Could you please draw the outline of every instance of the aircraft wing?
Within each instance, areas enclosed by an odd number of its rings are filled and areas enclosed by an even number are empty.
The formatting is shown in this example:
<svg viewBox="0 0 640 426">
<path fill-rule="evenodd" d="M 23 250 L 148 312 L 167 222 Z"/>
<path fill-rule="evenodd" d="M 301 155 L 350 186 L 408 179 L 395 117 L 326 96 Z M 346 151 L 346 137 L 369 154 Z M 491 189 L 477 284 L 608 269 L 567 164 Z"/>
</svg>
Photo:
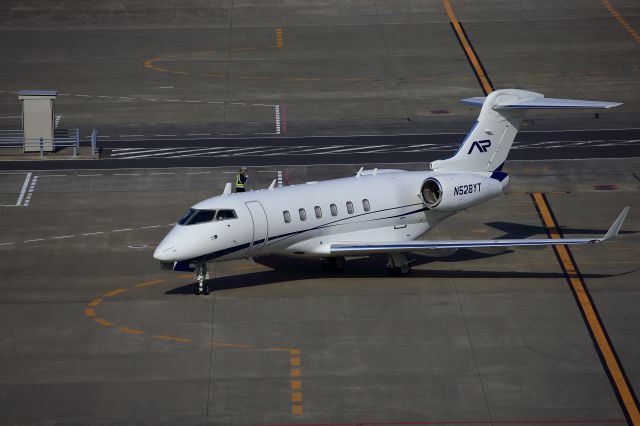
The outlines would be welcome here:
<svg viewBox="0 0 640 426">
<path fill-rule="evenodd" d="M 530 239 L 508 239 L 486 240 L 453 240 L 393 242 L 370 242 L 362 243 L 354 242 L 332 243 L 330 250 L 331 255 L 353 256 L 400 252 L 457 249 L 467 249 L 493 247 L 514 248 L 529 248 L 560 245 L 595 244 L 611 239 L 617 235 L 630 208 L 625 207 L 611 226 L 607 233 L 602 238 L 564 238 Z"/>
</svg>

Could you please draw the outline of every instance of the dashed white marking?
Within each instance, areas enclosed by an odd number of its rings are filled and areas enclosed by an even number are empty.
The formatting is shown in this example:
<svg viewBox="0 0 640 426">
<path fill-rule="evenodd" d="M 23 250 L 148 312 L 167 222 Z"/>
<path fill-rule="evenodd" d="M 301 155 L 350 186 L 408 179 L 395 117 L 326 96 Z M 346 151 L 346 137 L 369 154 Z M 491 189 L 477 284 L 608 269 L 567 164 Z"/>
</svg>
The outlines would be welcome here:
<svg viewBox="0 0 640 426">
<path fill-rule="evenodd" d="M 112 136 L 104 135 L 98 135 L 97 138 L 109 138 Z"/>
<path fill-rule="evenodd" d="M 98 232 L 94 232 L 81 234 L 83 236 L 88 236 L 102 234 L 105 232 L 103 231 L 96 231 Z"/>
<path fill-rule="evenodd" d="M 73 235 L 58 236 L 50 237 L 53 239 L 62 239 L 71 238 L 75 236 L 75 234 L 71 234 Z"/>
<path fill-rule="evenodd" d="M 88 98 L 92 97 L 91 95 L 81 94 L 77 94 L 74 96 L 79 97 L 84 97 Z"/>
<path fill-rule="evenodd" d="M 139 174 L 131 173 L 133 174 L 121 174 L 115 173 L 114 176 L 139 176 Z"/>
<path fill-rule="evenodd" d="M 201 103 L 204 101 L 192 100 L 187 100 L 184 102 L 191 103 Z"/>
<path fill-rule="evenodd" d="M 6 242 L 4 243 L 0 243 L 0 246 L 7 245 L 11 245 L 16 243 L 14 242 Z"/>
<path fill-rule="evenodd" d="M 60 114 L 59 116 L 58 114 L 55 118 L 54 127 L 55 128 L 57 129 L 59 125 L 61 118 Z"/>
<path fill-rule="evenodd" d="M 76 176 L 81 177 L 87 177 L 98 176 L 102 176 L 102 174 L 80 174 Z"/>
<path fill-rule="evenodd" d="M 275 110 L 275 118 L 276 134 L 280 134 L 281 132 L 280 108 L 277 104 L 274 108 Z"/>
<path fill-rule="evenodd" d="M 120 229 L 112 230 L 111 233 L 124 232 L 131 231 L 134 229 L 132 228 L 122 228 L 124 229 Z"/>
<path fill-rule="evenodd" d="M 41 241 L 45 241 L 45 239 L 41 238 L 37 239 L 32 239 L 23 241 L 23 243 L 37 242 Z"/>
<path fill-rule="evenodd" d="M 135 100 L 135 98 L 129 97 L 120 96 L 119 98 L 118 96 L 118 99 L 133 100 Z"/>
<path fill-rule="evenodd" d="M 39 177 L 65 177 L 68 175 L 64 174 L 50 174 L 46 175 L 39 175 Z"/>
<path fill-rule="evenodd" d="M 125 134 L 126 135 L 118 135 L 123 138 L 128 137 L 144 137 L 144 135 L 140 134 L 133 134 L 129 135 Z"/>
<path fill-rule="evenodd" d="M 192 133 L 188 134 L 188 136 L 209 136 L 212 134 L 210 133 Z"/>
<path fill-rule="evenodd" d="M 213 172 L 207 171 L 203 172 L 188 172 L 185 174 L 190 175 L 194 175 L 205 174 L 209 174 Z"/>
<path fill-rule="evenodd" d="M 155 137 L 177 137 L 177 134 L 154 134 L 156 135 L 152 135 Z"/>
<path fill-rule="evenodd" d="M 173 175 L 176 173 L 166 172 L 167 173 L 163 172 L 158 172 L 154 173 L 150 173 L 150 175 Z"/>
<path fill-rule="evenodd" d="M 113 97 L 111 96 L 100 95 L 96 97 L 99 97 L 97 98 L 113 99 Z"/>
<path fill-rule="evenodd" d="M 144 229 L 157 228 L 162 227 L 162 225 L 153 225 L 149 226 L 142 227 L 139 229 Z"/>
<path fill-rule="evenodd" d="M 208 104 L 222 104 L 225 102 L 219 101 L 207 101 Z"/>
<path fill-rule="evenodd" d="M 171 86 L 159 86 L 159 89 L 172 89 L 175 87 Z"/>
<path fill-rule="evenodd" d="M 28 185 L 32 175 L 32 172 L 28 172 L 25 179 L 21 192 L 16 203 L 16 206 L 20 206 L 22 203 L 24 197 L 27 190 Z"/>
</svg>

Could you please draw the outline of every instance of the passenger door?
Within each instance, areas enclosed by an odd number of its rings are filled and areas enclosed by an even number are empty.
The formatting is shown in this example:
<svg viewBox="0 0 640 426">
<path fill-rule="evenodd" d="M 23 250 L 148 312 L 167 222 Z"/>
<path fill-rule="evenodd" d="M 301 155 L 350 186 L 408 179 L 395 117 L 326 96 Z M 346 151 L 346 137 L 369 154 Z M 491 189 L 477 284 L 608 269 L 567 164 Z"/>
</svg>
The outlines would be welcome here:
<svg viewBox="0 0 640 426">
<path fill-rule="evenodd" d="M 247 255 L 254 255 L 261 251 L 266 244 L 268 233 L 268 223 L 266 213 L 260 202 L 255 201 L 245 203 L 251 215 L 253 223 L 253 234 L 252 243 L 248 251 Z"/>
</svg>

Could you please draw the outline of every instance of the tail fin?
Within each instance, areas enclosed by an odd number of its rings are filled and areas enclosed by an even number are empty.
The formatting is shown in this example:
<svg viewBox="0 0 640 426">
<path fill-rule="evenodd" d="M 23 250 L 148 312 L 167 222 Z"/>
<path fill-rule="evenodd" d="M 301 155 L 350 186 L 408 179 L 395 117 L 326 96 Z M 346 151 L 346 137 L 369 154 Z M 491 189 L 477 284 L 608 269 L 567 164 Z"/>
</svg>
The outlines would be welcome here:
<svg viewBox="0 0 640 426">
<path fill-rule="evenodd" d="M 542 94 L 528 91 L 513 89 L 503 89 L 492 92 L 485 98 L 480 97 L 464 99 L 462 102 L 473 105 L 482 106 L 478 119 L 453 157 L 445 160 L 438 160 L 431 163 L 432 170 L 445 171 L 468 171 L 475 172 L 499 170 L 505 162 L 518 130 L 523 117 L 527 109 L 602 108 L 609 108 L 621 105 L 620 103 L 545 98 Z"/>
</svg>

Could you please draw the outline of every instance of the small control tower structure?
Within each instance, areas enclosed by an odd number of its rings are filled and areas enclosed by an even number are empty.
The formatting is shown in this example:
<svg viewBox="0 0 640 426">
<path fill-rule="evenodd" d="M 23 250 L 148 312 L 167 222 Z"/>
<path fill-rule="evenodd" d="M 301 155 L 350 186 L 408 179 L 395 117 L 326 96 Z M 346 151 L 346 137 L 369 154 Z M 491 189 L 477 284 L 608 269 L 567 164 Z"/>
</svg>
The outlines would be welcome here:
<svg viewBox="0 0 640 426">
<path fill-rule="evenodd" d="M 35 152 L 40 151 L 40 141 L 42 139 L 43 151 L 48 152 L 54 151 L 55 111 L 55 100 L 57 96 L 57 91 L 47 90 L 21 90 L 18 94 L 19 101 L 22 101 L 22 119 L 24 143 L 24 152 Z"/>
</svg>

